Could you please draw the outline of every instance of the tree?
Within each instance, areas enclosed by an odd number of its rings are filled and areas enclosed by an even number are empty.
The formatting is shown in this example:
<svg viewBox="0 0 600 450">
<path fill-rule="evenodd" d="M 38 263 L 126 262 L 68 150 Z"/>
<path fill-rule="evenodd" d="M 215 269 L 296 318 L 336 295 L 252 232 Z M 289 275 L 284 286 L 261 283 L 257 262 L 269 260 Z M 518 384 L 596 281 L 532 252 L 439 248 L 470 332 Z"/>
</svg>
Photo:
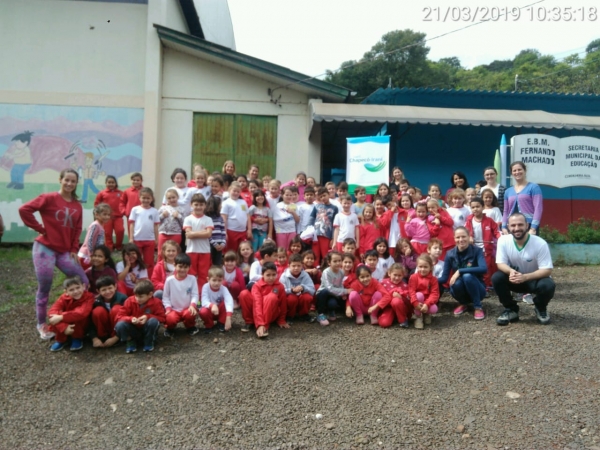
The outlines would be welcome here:
<svg viewBox="0 0 600 450">
<path fill-rule="evenodd" d="M 598 39 L 596 39 L 590 42 L 586 48 L 586 53 L 589 54 L 594 52 L 598 50 L 600 50 L 600 38 Z"/>
</svg>

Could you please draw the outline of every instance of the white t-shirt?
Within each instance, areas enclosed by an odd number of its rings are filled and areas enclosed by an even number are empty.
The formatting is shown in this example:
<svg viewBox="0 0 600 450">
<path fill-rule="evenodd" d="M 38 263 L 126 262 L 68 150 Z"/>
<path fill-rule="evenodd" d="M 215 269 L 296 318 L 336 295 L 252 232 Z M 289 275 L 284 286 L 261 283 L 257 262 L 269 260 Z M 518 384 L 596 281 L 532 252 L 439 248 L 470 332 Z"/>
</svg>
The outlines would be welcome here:
<svg viewBox="0 0 600 450">
<path fill-rule="evenodd" d="M 164 285 L 162 302 L 165 309 L 170 308 L 178 312 L 180 312 L 188 308 L 192 304 L 197 305 L 199 301 L 198 283 L 196 277 L 188 274 L 185 279 L 181 280 L 177 279 L 174 275 L 167 277 Z"/>
<path fill-rule="evenodd" d="M 227 288 L 221 285 L 218 291 L 213 291 L 210 286 L 210 283 L 206 283 L 202 288 L 201 297 L 201 306 L 204 308 L 210 308 L 211 304 L 215 304 L 218 305 L 223 302 L 225 303 L 225 308 L 227 313 L 233 313 L 233 306 L 234 304 L 233 299 Z"/>
<path fill-rule="evenodd" d="M 259 281 L 262 277 L 262 266 L 260 260 L 255 260 L 250 267 L 249 276 L 249 280 L 250 282 L 254 282 Z"/>
<path fill-rule="evenodd" d="M 528 239 L 523 248 L 519 249 L 512 235 L 504 235 L 499 238 L 497 246 L 496 263 L 501 264 L 505 264 L 523 274 L 532 273 L 539 269 L 552 269 L 553 265 L 549 247 L 545 240 L 536 235 L 528 235 Z"/>
<path fill-rule="evenodd" d="M 221 208 L 221 214 L 228 216 L 226 229 L 238 232 L 243 232 L 247 231 L 248 217 L 248 207 L 246 203 L 243 199 L 239 198 L 236 200 L 229 198 L 223 201 Z"/>
<path fill-rule="evenodd" d="M 137 265 L 130 269 L 129 273 L 133 273 L 138 280 L 143 279 L 148 279 L 148 274 L 147 269 L 142 269 Z M 116 264 L 116 270 L 117 274 L 123 272 L 125 267 L 124 262 L 121 261 Z M 130 279 L 128 275 L 124 281 L 127 287 L 132 289 L 136 286 Z"/>
<path fill-rule="evenodd" d="M 295 220 L 293 216 L 289 211 L 297 211 L 297 207 L 294 203 L 288 204 L 283 203 L 285 202 L 279 202 L 273 210 L 273 218 L 274 226 L 276 233 L 296 233 L 296 224 Z"/>
<path fill-rule="evenodd" d="M 339 198 L 329 199 L 329 203 L 336 206 L 338 208 L 338 212 L 342 212 L 343 210 L 341 203 L 338 199 Z M 358 215 L 357 212 L 356 207 L 353 203 L 350 208 L 350 212 Z"/>
<path fill-rule="evenodd" d="M 390 225 L 390 229 L 388 241 L 389 248 L 395 248 L 400 237 L 400 227 L 398 221 L 398 213 L 394 213 Z"/>
<path fill-rule="evenodd" d="M 454 230 L 460 226 L 464 226 L 467 218 L 471 213 L 470 208 L 464 206 L 460 208 L 450 207 L 446 210 L 452 218 L 454 222 Z"/>
<path fill-rule="evenodd" d="M 299 217 L 299 221 L 296 225 L 296 231 L 299 235 L 308 227 L 311 219 L 312 212 L 315 207 L 314 203 L 312 204 L 308 204 L 305 202 L 301 203 L 303 204 L 297 203 L 298 206 L 297 213 Z"/>
<path fill-rule="evenodd" d="M 157 209 L 153 207 L 146 209 L 139 205 L 132 209 L 128 220 L 134 222 L 134 232 L 133 239 L 139 241 L 154 241 L 156 238 L 154 231 L 154 225 L 161 223 Z"/>
<path fill-rule="evenodd" d="M 356 240 L 356 228 L 359 224 L 358 218 L 355 213 L 351 213 L 347 214 L 343 212 L 336 214 L 334 221 L 334 228 L 339 228 L 339 233 L 336 241 L 342 243 L 345 239 L 350 238 Z"/>
<path fill-rule="evenodd" d="M 176 190 L 179 196 L 178 199 L 178 205 L 183 207 L 184 212 L 184 216 L 190 215 L 191 209 L 191 195 L 196 192 L 196 188 L 192 188 L 188 187 L 180 188 L 174 186 L 168 189 L 172 189 Z M 162 202 L 163 206 L 167 204 L 166 197 L 166 190 Z"/>
<path fill-rule="evenodd" d="M 188 216 L 184 219 L 183 228 L 185 230 L 189 229 L 192 231 L 203 231 L 209 229 L 214 229 L 214 225 L 212 219 L 205 215 L 198 217 L 192 214 Z M 192 239 L 186 239 L 186 253 L 211 253 L 209 238 L 194 238 Z"/>
<path fill-rule="evenodd" d="M 439 278 L 443 273 L 444 265 L 444 261 L 442 260 L 438 260 L 436 264 L 433 267 L 432 274 L 433 272 L 434 277 Z M 444 282 L 446 281 L 445 279 Z"/>
<path fill-rule="evenodd" d="M 473 234 L 474 244 L 478 247 L 482 249 L 484 248 L 483 237 L 481 222 L 479 222 L 476 220 L 471 220 L 472 224 Z"/>
<path fill-rule="evenodd" d="M 494 207 L 490 209 L 484 209 L 483 211 L 486 216 L 490 217 L 493 221 L 497 223 L 501 223 L 502 221 L 502 214 L 499 208 L 498 207 Z"/>
<path fill-rule="evenodd" d="M 376 268 L 372 275 L 375 278 L 380 281 L 386 277 L 389 269 L 391 265 L 395 263 L 394 259 L 391 256 L 387 258 L 379 257 Z"/>
</svg>

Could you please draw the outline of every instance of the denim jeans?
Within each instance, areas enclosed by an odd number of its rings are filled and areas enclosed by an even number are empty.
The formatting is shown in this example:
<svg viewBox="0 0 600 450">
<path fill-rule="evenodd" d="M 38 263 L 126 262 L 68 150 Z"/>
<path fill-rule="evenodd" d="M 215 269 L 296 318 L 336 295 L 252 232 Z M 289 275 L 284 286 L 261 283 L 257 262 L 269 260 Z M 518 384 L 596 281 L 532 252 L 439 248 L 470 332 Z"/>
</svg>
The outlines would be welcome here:
<svg viewBox="0 0 600 450">
<path fill-rule="evenodd" d="M 486 291 L 484 283 L 477 277 L 467 273 L 460 276 L 453 285 L 449 289 L 450 293 L 460 304 L 465 305 L 473 303 L 474 308 L 482 308 L 482 299 L 485 297 Z"/>
</svg>

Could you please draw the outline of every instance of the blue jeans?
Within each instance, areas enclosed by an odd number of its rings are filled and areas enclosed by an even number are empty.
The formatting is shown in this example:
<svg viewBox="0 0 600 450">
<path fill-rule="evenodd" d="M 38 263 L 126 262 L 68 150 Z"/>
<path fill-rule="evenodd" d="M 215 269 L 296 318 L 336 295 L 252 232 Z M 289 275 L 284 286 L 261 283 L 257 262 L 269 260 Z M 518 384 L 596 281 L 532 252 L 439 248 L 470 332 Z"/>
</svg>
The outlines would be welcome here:
<svg viewBox="0 0 600 450">
<path fill-rule="evenodd" d="M 252 243 L 253 251 L 255 252 L 259 250 L 267 236 L 267 232 L 255 229 L 252 230 L 253 239 Z"/>
<path fill-rule="evenodd" d="M 10 171 L 11 183 L 24 184 L 24 175 L 25 173 L 31 165 L 32 164 L 14 164 Z"/>
<path fill-rule="evenodd" d="M 460 304 L 465 305 L 473 303 L 474 308 L 482 308 L 482 299 L 485 297 L 486 291 L 484 283 L 478 278 L 470 274 L 462 274 L 450 288 L 450 293 Z"/>
<path fill-rule="evenodd" d="M 141 327 L 139 327 L 128 322 L 121 321 L 116 324 L 115 330 L 117 335 L 121 341 L 135 340 L 136 341 L 143 340 L 145 346 L 151 346 L 154 344 L 160 323 L 156 318 L 152 317 Z"/>
<path fill-rule="evenodd" d="M 83 191 L 81 200 L 82 202 L 86 202 L 87 201 L 88 193 L 88 189 L 90 189 L 93 193 L 97 194 L 100 192 L 94 184 L 94 180 L 92 179 L 84 179 L 83 187 Z"/>
</svg>

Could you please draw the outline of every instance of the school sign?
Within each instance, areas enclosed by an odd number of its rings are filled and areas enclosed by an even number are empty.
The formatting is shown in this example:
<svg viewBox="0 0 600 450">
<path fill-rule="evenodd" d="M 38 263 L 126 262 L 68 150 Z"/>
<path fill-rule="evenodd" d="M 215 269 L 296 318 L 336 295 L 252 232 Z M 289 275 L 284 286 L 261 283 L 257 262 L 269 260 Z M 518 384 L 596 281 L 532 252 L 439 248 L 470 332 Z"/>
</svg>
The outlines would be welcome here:
<svg viewBox="0 0 600 450">
<path fill-rule="evenodd" d="M 379 185 L 389 180 L 389 156 L 390 136 L 375 136 L 373 137 L 347 138 L 347 154 L 346 181 L 349 186 L 349 193 L 353 193 L 354 189 L 358 186 L 362 186 L 366 188 L 367 194 L 375 194 Z"/>
</svg>

